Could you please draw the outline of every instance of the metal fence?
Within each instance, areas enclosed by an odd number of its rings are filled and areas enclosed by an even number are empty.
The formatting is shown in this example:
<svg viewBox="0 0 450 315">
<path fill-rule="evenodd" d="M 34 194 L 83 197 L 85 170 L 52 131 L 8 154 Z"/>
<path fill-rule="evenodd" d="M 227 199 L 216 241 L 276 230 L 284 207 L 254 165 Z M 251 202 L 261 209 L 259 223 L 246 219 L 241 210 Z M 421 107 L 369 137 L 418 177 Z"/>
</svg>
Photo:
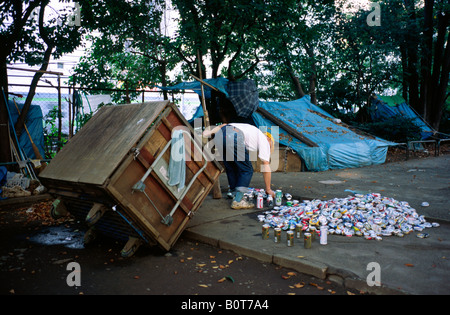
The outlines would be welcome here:
<svg viewBox="0 0 450 315">
<path fill-rule="evenodd" d="M 116 89 L 98 90 L 62 85 L 57 85 L 48 80 L 44 75 L 37 87 L 37 88 L 31 104 L 39 106 L 42 112 L 43 120 L 45 149 L 47 158 L 52 158 L 56 153 L 92 116 L 101 106 L 113 104 L 125 104 L 128 100 L 132 103 L 155 101 L 163 100 L 163 95 L 161 91 L 153 90 L 146 90 L 128 91 Z M 197 94 L 188 92 L 181 94 L 171 94 L 170 97 L 173 102 L 177 104 L 180 110 L 188 120 L 194 113 L 196 108 L 200 103 Z M 9 99 L 14 101 L 19 104 L 24 104 L 30 88 L 29 84 L 13 83 L 9 85 Z M 131 99 L 128 97 L 131 93 L 134 97 Z"/>
</svg>

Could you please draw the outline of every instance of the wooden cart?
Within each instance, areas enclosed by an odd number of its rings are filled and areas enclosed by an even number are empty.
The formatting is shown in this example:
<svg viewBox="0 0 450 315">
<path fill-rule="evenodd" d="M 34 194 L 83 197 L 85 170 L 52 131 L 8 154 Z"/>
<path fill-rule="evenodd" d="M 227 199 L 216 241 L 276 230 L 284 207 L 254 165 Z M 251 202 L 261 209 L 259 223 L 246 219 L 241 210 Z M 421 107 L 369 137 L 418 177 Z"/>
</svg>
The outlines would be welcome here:
<svg viewBox="0 0 450 315">
<path fill-rule="evenodd" d="M 110 106 L 101 108 L 91 119 L 63 148 L 39 176 L 43 184 L 56 199 L 52 211 L 53 215 L 67 211 L 79 219 L 85 220 L 90 227 L 85 236 L 85 242 L 89 241 L 95 230 L 127 242 L 122 252 L 123 256 L 131 256 L 142 243 L 159 246 L 166 250 L 170 249 L 179 237 L 190 219 L 208 194 L 222 171 L 222 167 L 203 148 L 200 140 L 194 136 L 194 131 L 172 102 L 162 101 L 158 102 Z M 168 184 L 172 142 L 172 132 L 175 128 L 182 130 L 185 156 L 185 185 L 182 189 Z"/>
</svg>

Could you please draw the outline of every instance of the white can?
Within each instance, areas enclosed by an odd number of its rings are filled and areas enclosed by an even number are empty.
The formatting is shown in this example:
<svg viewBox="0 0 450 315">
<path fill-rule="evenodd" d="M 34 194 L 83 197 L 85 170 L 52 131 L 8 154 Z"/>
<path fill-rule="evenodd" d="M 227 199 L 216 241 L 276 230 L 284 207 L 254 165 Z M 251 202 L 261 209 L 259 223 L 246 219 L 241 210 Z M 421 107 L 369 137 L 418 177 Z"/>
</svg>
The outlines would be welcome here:
<svg viewBox="0 0 450 315">
<path fill-rule="evenodd" d="M 259 193 L 257 197 L 256 204 L 258 209 L 262 209 L 263 207 L 263 196 L 260 194 Z"/>
<path fill-rule="evenodd" d="M 323 245 L 327 245 L 327 237 L 328 229 L 326 225 L 322 225 L 320 228 L 320 244 Z"/>
</svg>

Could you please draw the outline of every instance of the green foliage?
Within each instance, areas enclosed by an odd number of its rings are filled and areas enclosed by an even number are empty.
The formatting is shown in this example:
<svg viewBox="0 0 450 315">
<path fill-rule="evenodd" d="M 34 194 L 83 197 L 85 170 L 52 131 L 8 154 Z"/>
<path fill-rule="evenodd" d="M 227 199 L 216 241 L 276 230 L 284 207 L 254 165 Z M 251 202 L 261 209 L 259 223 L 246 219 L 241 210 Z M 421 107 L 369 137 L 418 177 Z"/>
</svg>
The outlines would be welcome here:
<svg viewBox="0 0 450 315">
<path fill-rule="evenodd" d="M 50 159 L 54 157 L 61 147 L 62 148 L 67 141 L 63 136 L 59 142 L 58 137 L 58 127 L 57 123 L 58 117 L 58 108 L 59 107 L 55 106 L 45 115 L 44 120 L 44 142 L 46 157 Z"/>
</svg>

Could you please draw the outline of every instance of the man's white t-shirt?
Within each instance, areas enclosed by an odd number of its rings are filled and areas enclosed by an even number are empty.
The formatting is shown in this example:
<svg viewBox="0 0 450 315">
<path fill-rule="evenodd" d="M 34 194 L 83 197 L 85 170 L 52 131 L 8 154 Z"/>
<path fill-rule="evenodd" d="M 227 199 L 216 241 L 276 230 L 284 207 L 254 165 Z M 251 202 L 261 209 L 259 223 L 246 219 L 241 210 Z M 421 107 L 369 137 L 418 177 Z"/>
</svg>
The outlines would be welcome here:
<svg viewBox="0 0 450 315">
<path fill-rule="evenodd" d="M 269 142 L 263 132 L 256 127 L 255 126 L 243 123 L 230 123 L 230 125 L 242 131 L 244 135 L 245 139 L 245 144 L 249 151 L 258 151 L 258 156 L 261 160 L 266 161 L 270 161 L 270 154 L 271 156 L 270 146 Z"/>
</svg>

